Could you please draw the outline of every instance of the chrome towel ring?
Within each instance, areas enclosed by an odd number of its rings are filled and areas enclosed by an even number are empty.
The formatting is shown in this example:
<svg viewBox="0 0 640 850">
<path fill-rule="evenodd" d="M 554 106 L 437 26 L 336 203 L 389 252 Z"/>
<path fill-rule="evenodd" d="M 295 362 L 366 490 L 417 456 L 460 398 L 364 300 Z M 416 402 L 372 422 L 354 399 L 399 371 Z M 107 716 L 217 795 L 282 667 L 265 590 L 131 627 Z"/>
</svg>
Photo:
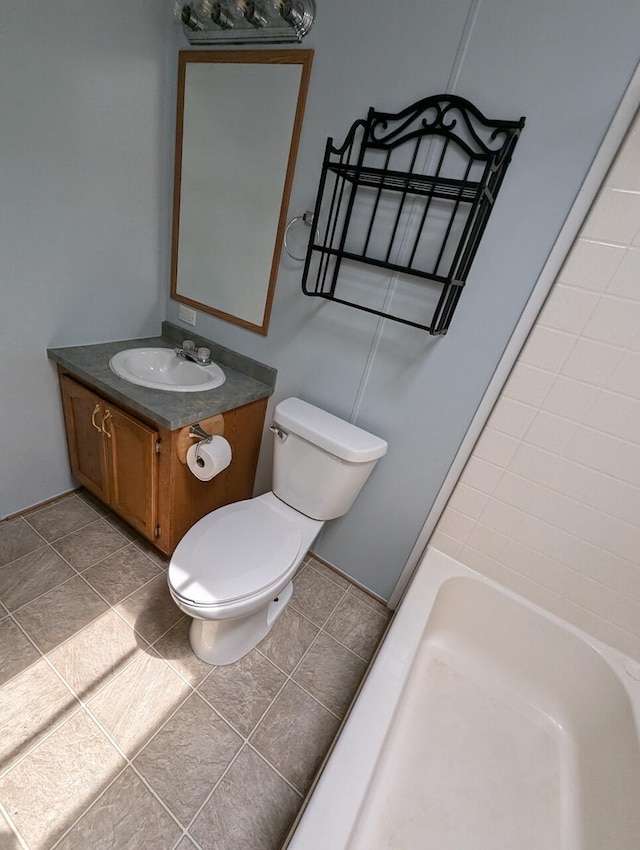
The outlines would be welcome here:
<svg viewBox="0 0 640 850">
<path fill-rule="evenodd" d="M 314 218 L 313 212 L 307 211 L 301 216 L 294 217 L 287 225 L 284 233 L 283 242 L 284 249 L 290 258 L 297 261 L 304 261 L 306 258 L 306 254 L 300 257 L 295 255 L 290 251 L 287 240 L 289 232 L 292 226 L 298 222 L 302 222 L 309 227 L 313 226 Z M 316 227 L 316 241 L 319 241 L 319 233 Z"/>
</svg>

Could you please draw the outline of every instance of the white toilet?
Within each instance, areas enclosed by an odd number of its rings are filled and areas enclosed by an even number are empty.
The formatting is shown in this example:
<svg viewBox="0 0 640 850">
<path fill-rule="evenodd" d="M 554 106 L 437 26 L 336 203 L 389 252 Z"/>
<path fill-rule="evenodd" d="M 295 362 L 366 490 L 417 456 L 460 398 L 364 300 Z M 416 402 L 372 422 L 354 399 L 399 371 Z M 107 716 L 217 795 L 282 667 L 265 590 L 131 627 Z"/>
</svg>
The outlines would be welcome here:
<svg viewBox="0 0 640 850">
<path fill-rule="evenodd" d="M 300 399 L 290 397 L 276 406 L 272 430 L 275 436 L 273 475 L 273 491 L 255 498 L 224 506 L 204 517 L 190 529 L 175 550 L 168 569 L 169 590 L 179 608 L 194 618 L 190 628 L 190 643 L 195 654 L 206 663 L 221 665 L 232 663 L 247 653 L 265 637 L 291 597 L 293 578 L 302 560 L 326 521 L 347 513 L 379 458 L 387 452 L 387 442 Z"/>
</svg>

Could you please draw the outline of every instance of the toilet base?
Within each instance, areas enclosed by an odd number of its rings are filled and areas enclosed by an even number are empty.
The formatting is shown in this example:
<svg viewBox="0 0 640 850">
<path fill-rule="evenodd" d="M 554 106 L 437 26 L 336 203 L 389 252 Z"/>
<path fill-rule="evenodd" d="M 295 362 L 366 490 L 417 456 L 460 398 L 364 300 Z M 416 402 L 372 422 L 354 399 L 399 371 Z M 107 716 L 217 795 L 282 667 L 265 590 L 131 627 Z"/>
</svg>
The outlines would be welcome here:
<svg viewBox="0 0 640 850">
<path fill-rule="evenodd" d="M 233 663 L 248 653 L 267 635 L 286 606 L 292 595 L 293 585 L 290 581 L 276 598 L 257 611 L 245 617 L 223 620 L 213 620 L 193 619 L 190 627 L 189 638 L 192 650 L 197 657 L 206 663 L 219 666 Z"/>
</svg>

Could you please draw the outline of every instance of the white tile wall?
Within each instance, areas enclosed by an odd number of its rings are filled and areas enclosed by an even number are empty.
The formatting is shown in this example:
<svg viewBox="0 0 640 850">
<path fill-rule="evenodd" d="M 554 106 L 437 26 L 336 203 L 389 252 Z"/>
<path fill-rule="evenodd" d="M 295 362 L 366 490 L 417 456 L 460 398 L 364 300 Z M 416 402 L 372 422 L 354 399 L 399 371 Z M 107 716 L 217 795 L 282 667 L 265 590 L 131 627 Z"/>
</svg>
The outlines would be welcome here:
<svg viewBox="0 0 640 850">
<path fill-rule="evenodd" d="M 495 579 L 630 655 L 640 658 L 640 116 L 629 133 L 527 341 L 433 535 L 431 544 Z"/>
<path fill-rule="evenodd" d="M 545 327 L 538 323 L 532 330 L 520 355 L 520 363 L 525 363 L 538 368 L 555 372 L 559 370 L 574 346 L 577 337 L 572 335 Z"/>
<path fill-rule="evenodd" d="M 562 374 L 575 379 L 598 386 L 603 386 L 620 361 L 624 353 L 624 349 L 607 345 L 603 343 L 583 338 L 579 338 L 566 359 L 562 368 Z"/>
<path fill-rule="evenodd" d="M 559 282 L 572 286 L 577 286 L 584 290 L 603 291 L 616 272 L 625 256 L 625 248 L 621 246 L 589 241 L 578 238 L 575 243 L 565 264 L 559 275 Z"/>
</svg>

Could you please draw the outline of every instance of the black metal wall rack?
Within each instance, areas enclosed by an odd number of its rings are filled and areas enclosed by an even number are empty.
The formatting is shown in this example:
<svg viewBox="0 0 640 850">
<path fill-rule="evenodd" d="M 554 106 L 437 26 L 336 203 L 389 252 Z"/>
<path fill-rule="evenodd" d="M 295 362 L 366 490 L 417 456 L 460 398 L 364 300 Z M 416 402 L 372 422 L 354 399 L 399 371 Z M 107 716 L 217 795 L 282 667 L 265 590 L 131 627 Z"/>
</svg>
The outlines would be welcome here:
<svg viewBox="0 0 640 850">
<path fill-rule="evenodd" d="M 471 102 L 453 95 L 430 96 L 397 113 L 383 113 L 370 108 L 367 118 L 354 122 L 342 147 L 336 147 L 331 137 L 327 142 L 302 281 L 303 292 L 364 310 L 439 335 L 447 331 L 516 144 L 525 121 L 487 120 Z M 360 270 L 365 266 L 391 271 L 392 275 L 363 276 Z M 423 288 L 421 293 L 414 292 L 417 280 Z"/>
</svg>

